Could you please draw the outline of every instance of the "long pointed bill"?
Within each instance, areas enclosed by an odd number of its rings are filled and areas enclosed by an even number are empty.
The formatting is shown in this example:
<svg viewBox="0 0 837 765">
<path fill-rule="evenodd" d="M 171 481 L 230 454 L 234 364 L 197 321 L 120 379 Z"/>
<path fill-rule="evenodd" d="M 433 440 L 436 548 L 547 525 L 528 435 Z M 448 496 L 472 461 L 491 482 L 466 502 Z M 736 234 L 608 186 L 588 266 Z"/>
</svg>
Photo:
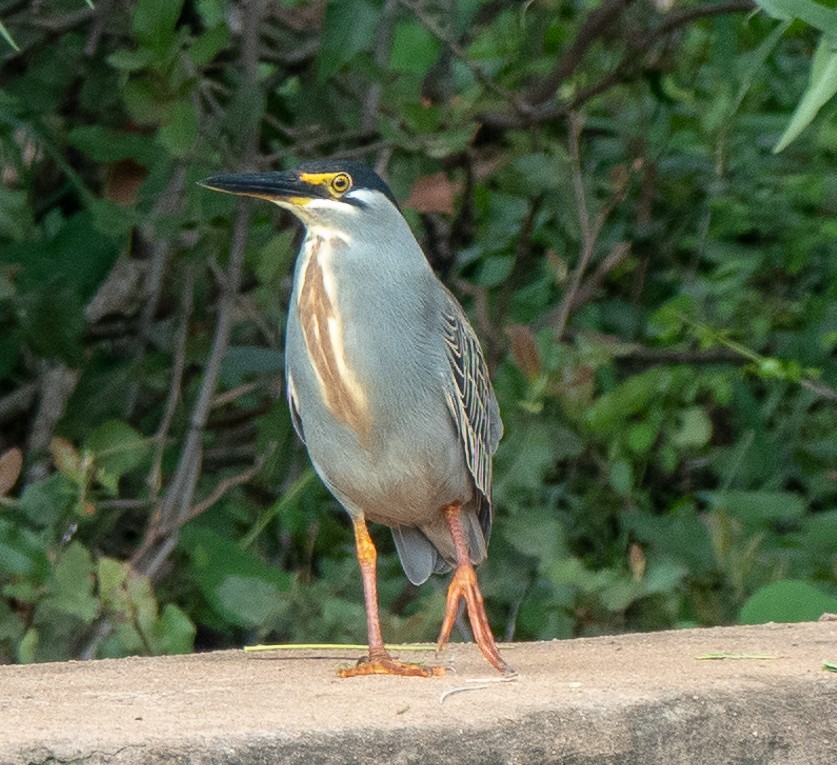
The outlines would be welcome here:
<svg viewBox="0 0 837 765">
<path fill-rule="evenodd" d="M 321 185 L 302 180 L 295 172 L 270 172 L 266 173 L 230 174 L 215 175 L 198 182 L 202 186 L 214 190 L 235 195 L 252 197 L 274 202 L 284 202 L 296 205 L 303 205 L 315 198 L 324 198 L 328 195 Z"/>
</svg>

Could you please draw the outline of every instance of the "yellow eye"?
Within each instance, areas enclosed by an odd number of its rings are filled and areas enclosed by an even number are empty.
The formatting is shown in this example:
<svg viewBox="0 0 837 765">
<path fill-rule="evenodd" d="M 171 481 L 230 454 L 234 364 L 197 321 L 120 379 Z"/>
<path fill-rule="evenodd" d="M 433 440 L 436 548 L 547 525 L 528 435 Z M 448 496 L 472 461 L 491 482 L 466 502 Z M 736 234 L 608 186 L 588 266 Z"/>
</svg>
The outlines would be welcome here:
<svg viewBox="0 0 837 765">
<path fill-rule="evenodd" d="M 337 194 L 343 194 L 351 187 L 352 183 L 351 177 L 345 173 L 339 173 L 332 178 L 330 182 L 331 190 Z"/>
</svg>

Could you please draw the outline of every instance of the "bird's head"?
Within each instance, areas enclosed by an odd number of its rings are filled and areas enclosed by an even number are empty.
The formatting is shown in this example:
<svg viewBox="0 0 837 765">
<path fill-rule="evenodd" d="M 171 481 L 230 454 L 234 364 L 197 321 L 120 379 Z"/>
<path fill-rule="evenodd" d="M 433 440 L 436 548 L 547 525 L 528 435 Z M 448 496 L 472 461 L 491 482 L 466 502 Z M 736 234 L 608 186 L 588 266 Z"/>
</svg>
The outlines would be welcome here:
<svg viewBox="0 0 837 765">
<path fill-rule="evenodd" d="M 385 223 L 393 216 L 401 217 L 397 202 L 386 184 L 373 170 L 357 162 L 333 160 L 319 160 L 303 164 L 296 170 L 276 172 L 216 175 L 200 181 L 200 186 L 235 195 L 253 197 L 270 201 L 291 212 L 309 228 L 323 229 L 350 236 L 360 227 Z"/>
</svg>

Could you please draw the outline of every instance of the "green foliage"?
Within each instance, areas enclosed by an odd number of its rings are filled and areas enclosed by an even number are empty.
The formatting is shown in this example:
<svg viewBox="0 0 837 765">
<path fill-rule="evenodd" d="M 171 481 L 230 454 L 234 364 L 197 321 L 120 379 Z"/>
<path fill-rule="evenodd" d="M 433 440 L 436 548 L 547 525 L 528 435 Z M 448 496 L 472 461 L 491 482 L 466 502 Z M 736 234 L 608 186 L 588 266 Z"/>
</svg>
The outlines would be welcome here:
<svg viewBox="0 0 837 765">
<path fill-rule="evenodd" d="M 787 147 L 813 120 L 822 107 L 831 100 L 837 91 L 837 11 L 810 0 L 756 0 L 759 6 L 772 16 L 787 21 L 797 18 L 813 27 L 822 33 L 812 60 L 808 85 L 789 123 L 774 149 L 777 153 Z"/>
<path fill-rule="evenodd" d="M 181 538 L 181 544 L 188 556 L 193 574 L 202 594 L 220 617 L 235 625 L 243 627 L 254 627 L 276 619 L 283 614 L 283 596 L 290 588 L 290 576 L 268 565 L 259 557 L 241 548 L 232 541 L 211 529 L 193 525 L 186 528 Z"/>
<path fill-rule="evenodd" d="M 825 594 L 805 581 L 791 580 L 781 580 L 761 587 L 744 603 L 739 616 L 739 621 L 744 624 L 758 624 L 770 621 L 783 622 L 795 622 L 816 620 L 824 613 L 837 613 L 837 598 Z"/>
<path fill-rule="evenodd" d="M 377 0 L 267 3 L 263 19 L 250 17 L 259 3 L 142 1 L 117 7 L 60 0 L 0 7 L 0 36 L 18 46 L 1 51 L 0 115 L 0 662 L 175 652 L 261 641 L 363 641 L 362 592 L 348 520 L 317 478 L 293 431 L 282 388 L 282 348 L 296 233 L 270 205 L 243 208 L 194 184 L 209 173 L 291 166 L 306 158 L 351 154 L 381 166 L 433 265 L 462 301 L 484 343 L 507 430 L 495 459 L 496 522 L 481 579 L 497 634 L 519 639 L 818 617 L 837 597 L 837 293 L 833 9 L 809 0 L 761 2 L 774 19 L 687 4 L 667 12 L 633 3 L 589 41 L 579 36 L 591 4 L 455 2 L 448 7 Z M 386 529 L 375 529 L 385 635 L 392 641 L 434 639 L 445 602 L 441 579 L 417 589 L 406 583 Z M 238 215 L 249 215 L 244 245 Z"/>
</svg>

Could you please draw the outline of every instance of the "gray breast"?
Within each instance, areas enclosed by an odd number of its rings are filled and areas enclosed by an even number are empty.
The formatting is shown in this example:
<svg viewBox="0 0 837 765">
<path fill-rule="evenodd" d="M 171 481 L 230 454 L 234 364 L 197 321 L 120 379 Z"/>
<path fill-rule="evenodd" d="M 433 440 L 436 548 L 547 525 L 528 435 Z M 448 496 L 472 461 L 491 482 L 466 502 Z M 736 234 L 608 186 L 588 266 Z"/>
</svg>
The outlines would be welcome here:
<svg viewBox="0 0 837 765">
<path fill-rule="evenodd" d="M 317 471 L 350 513 L 362 511 L 372 520 L 394 525 L 418 525 L 437 520 L 441 506 L 454 501 L 469 502 L 473 491 L 462 449 L 444 394 L 443 380 L 447 365 L 443 340 L 437 329 L 443 289 L 424 262 L 410 269 L 411 262 L 399 264 L 395 274 L 352 247 L 352 257 L 334 241 L 307 241 L 300 256 L 288 326 L 286 359 L 306 444 Z"/>
</svg>

